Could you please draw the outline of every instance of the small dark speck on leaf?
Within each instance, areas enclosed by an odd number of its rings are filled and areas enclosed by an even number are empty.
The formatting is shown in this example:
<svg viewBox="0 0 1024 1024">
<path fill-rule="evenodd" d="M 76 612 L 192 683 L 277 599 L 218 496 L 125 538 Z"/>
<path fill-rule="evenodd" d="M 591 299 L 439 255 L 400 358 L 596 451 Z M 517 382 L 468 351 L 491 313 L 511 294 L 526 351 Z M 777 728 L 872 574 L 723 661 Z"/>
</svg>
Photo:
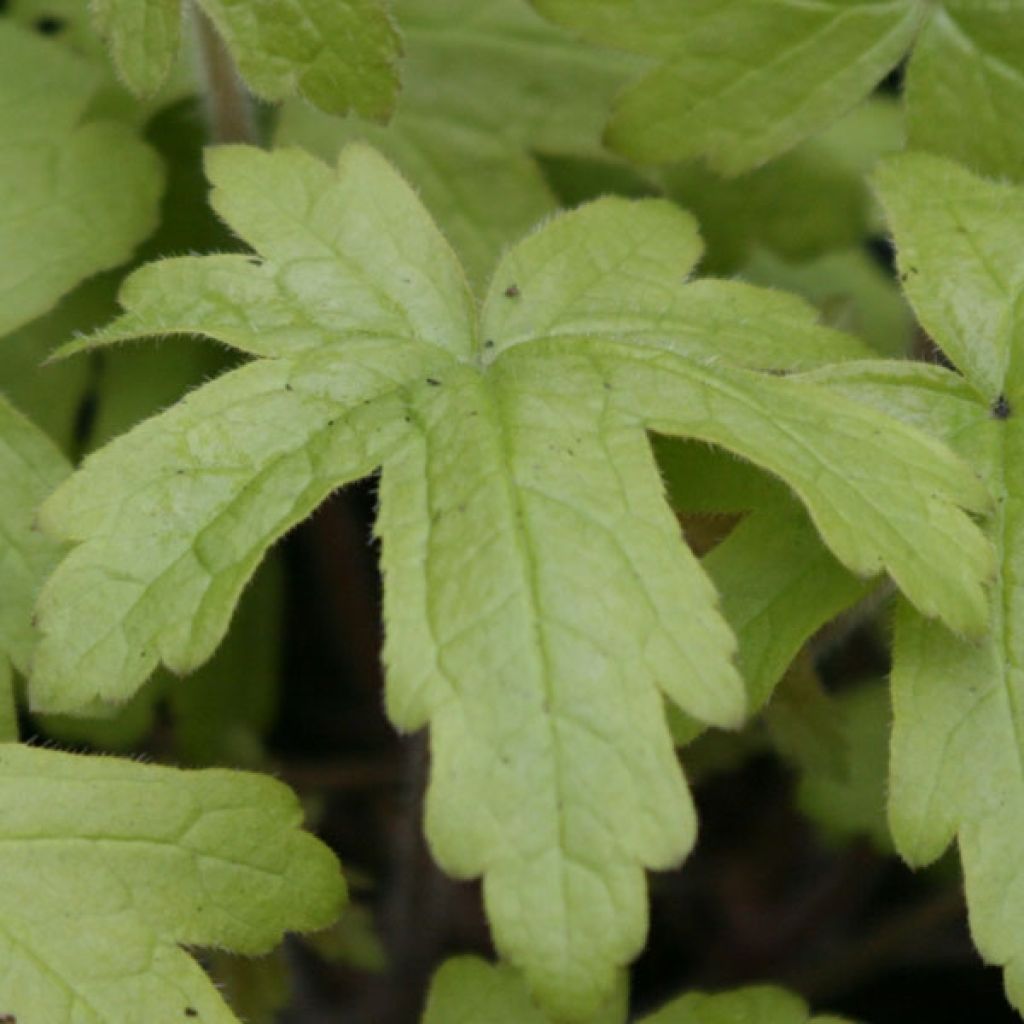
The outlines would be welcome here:
<svg viewBox="0 0 1024 1024">
<path fill-rule="evenodd" d="M 515 299 L 521 297 L 521 292 L 518 286 L 514 283 L 505 288 L 504 296 L 510 299 Z"/>
<path fill-rule="evenodd" d="M 286 382 L 285 386 L 285 390 L 290 392 L 293 391 L 293 386 L 290 382 Z"/>
<path fill-rule="evenodd" d="M 433 378 L 427 378 L 425 382 L 428 386 L 437 387 L 441 386 L 441 382 L 437 379 Z"/>
<path fill-rule="evenodd" d="M 194 1018 L 198 1016 L 198 1012 L 195 1008 L 191 1007 L 187 1007 L 184 1012 L 186 1017 Z"/>
<path fill-rule="evenodd" d="M 487 349 L 493 349 L 495 345 L 494 339 L 488 339 L 484 341 L 484 347 Z"/>
<path fill-rule="evenodd" d="M 59 17 L 50 15 L 45 15 L 38 18 L 34 23 L 34 29 L 43 35 L 50 36 L 58 34 L 63 30 L 66 24 L 65 20 Z"/>
<path fill-rule="evenodd" d="M 1008 420 L 1012 414 L 1012 407 L 1005 395 L 1000 395 L 991 408 L 991 413 L 992 417 L 998 420 Z"/>
</svg>

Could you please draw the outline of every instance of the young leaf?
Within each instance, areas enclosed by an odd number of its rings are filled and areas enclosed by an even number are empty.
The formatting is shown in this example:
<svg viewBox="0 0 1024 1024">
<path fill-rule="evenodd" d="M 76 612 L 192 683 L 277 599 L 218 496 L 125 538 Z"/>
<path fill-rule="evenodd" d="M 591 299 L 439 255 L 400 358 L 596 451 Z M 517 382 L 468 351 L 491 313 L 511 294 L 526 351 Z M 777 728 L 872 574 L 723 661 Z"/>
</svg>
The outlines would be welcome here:
<svg viewBox="0 0 1024 1024">
<path fill-rule="evenodd" d="M 138 243 L 156 226 L 158 203 L 162 189 L 162 173 L 156 154 L 127 127 L 113 122 L 83 119 L 100 80 L 88 63 L 54 44 L 5 21 L 0 21 L 0 134 L 5 142 L 0 157 L 0 336 L 42 314 L 83 279 L 127 260 Z"/>
<path fill-rule="evenodd" d="M 380 0 L 258 0 L 242 4 L 225 0 L 198 0 L 199 5 L 216 25 L 252 92 L 267 100 L 280 100 L 297 92 L 326 111 L 339 114 L 354 110 L 370 118 L 385 119 L 390 113 L 398 83 L 395 65 L 400 50 L 398 34 Z M 181 0 L 95 0 L 93 7 L 98 29 L 108 38 L 117 69 L 131 89 L 142 95 L 152 94 L 164 83 L 177 54 L 181 32 Z"/>
<path fill-rule="evenodd" d="M 270 778 L 228 771 L 185 772 L 109 758 L 75 756 L 12 744 L 0 745 L 0 871 L 5 881 L 0 893 L 0 957 L 5 967 L 0 1014 L 21 1021 L 199 1020 L 216 1024 L 238 1024 L 207 976 L 182 946 L 217 946 L 251 954 L 263 953 L 279 941 L 284 930 L 315 930 L 331 923 L 346 895 L 335 857 L 320 843 L 299 829 L 301 812 L 293 793 Z"/>
<path fill-rule="evenodd" d="M 985 173 L 1021 177 L 1024 135 L 1017 112 L 1024 93 L 1024 14 L 1016 4 L 980 5 L 974 0 L 838 0 L 815 4 L 783 0 L 531 0 L 540 12 L 594 41 L 651 57 L 659 63 L 620 97 L 608 129 L 610 145 L 636 160 L 650 163 L 704 157 L 713 168 L 731 176 L 755 168 L 827 126 L 869 94 L 879 81 L 911 51 L 906 99 L 911 143 L 965 160 Z"/>
<path fill-rule="evenodd" d="M 900 270 L 921 322 L 963 376 L 935 367 L 899 367 L 885 374 L 832 374 L 833 385 L 891 409 L 942 437 L 978 466 L 997 500 L 986 529 L 996 549 L 997 571 L 989 612 L 989 631 L 981 641 L 968 642 L 902 605 L 896 616 L 892 686 L 894 723 L 889 812 L 894 841 L 903 857 L 916 866 L 935 860 L 958 835 L 974 939 L 987 960 L 1005 966 L 1007 991 L 1018 1009 L 1024 1009 L 1024 943 L 1015 924 L 1024 910 L 1019 899 L 1021 851 L 1024 847 L 1024 750 L 1022 740 L 1024 584 L 1020 569 L 1024 555 L 1024 374 L 1019 295 L 1024 278 L 1024 260 L 1019 243 L 1024 221 L 1024 191 L 986 181 L 947 161 L 919 154 L 891 159 L 880 170 L 877 182 L 896 237 Z"/>
<path fill-rule="evenodd" d="M 378 530 L 383 539 L 389 713 L 402 730 L 432 725 L 433 773 L 427 804 L 427 832 L 440 863 L 458 877 L 480 876 L 497 945 L 556 1014 L 585 1018 L 609 992 L 618 968 L 641 947 L 645 930 L 644 868 L 677 864 L 694 840 L 693 812 L 665 724 L 662 693 L 701 721 L 734 726 L 745 710 L 742 684 L 730 662 L 733 642 L 705 574 L 678 534 L 645 433 L 648 428 L 718 443 L 775 473 L 798 493 L 838 558 L 859 574 L 889 570 L 925 611 L 972 631 L 983 616 L 991 552 L 964 510 L 985 508 L 988 495 L 968 469 L 927 436 L 805 381 L 767 373 L 862 353 L 860 343 L 815 325 L 813 312 L 795 300 L 724 282 L 684 282 L 701 250 L 692 219 L 665 201 L 604 200 L 550 222 L 507 254 L 479 311 L 453 256 L 408 185 L 372 150 L 353 145 L 333 171 L 300 151 L 216 150 L 208 162 L 216 210 L 260 255 L 174 259 L 142 269 L 124 287 L 125 316 L 77 349 L 142 334 L 203 333 L 262 358 L 225 375 L 93 455 L 41 512 L 47 528 L 77 545 L 51 579 L 38 604 L 42 637 L 31 684 L 36 707 L 66 709 L 129 698 L 159 661 L 185 672 L 207 658 L 222 636 L 240 591 L 268 545 L 335 488 L 382 465 Z"/>
</svg>

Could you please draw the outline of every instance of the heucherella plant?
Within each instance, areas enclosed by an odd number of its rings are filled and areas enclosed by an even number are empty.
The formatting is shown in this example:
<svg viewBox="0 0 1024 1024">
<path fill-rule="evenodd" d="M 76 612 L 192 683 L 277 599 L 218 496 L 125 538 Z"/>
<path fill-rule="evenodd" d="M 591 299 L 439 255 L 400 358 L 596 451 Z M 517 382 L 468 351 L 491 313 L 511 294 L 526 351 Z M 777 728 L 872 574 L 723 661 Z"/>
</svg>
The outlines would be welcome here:
<svg viewBox="0 0 1024 1024">
<path fill-rule="evenodd" d="M 982 960 L 1002 968 L 1008 1001 L 1024 1014 L 1021 523 L 1024 389 L 1018 307 L 1024 273 L 1023 4 L 946 0 L 0 0 L 0 1024 L 273 1024 L 279 1013 L 390 1024 L 839 1024 L 869 1010 L 946 1020 L 913 1001 L 925 990 L 958 1021 L 1000 1014 L 1006 999 L 974 983 Z"/>
<path fill-rule="evenodd" d="M 355 144 L 333 170 L 297 150 L 214 149 L 207 160 L 215 208 L 257 255 L 186 257 L 146 266 L 124 285 L 122 318 L 67 350 L 81 351 L 142 335 L 202 333 L 256 357 L 94 454 L 43 506 L 40 520 L 50 534 L 74 546 L 40 594 L 31 696 L 37 710 L 70 712 L 128 699 L 159 663 L 184 673 L 207 659 L 224 634 L 238 595 L 268 546 L 339 486 L 383 467 L 377 529 L 383 541 L 389 715 L 403 731 L 431 724 L 433 760 L 426 826 L 437 860 L 459 878 L 481 876 L 495 940 L 554 1014 L 582 1020 L 607 995 L 618 968 L 639 951 L 646 930 L 643 870 L 677 864 L 694 842 L 694 816 L 665 725 L 662 694 L 698 721 L 734 728 L 742 719 L 746 695 L 731 660 L 734 643 L 706 576 L 678 536 L 644 432 L 650 430 L 715 442 L 772 471 L 791 487 L 840 561 L 863 576 L 887 570 L 920 610 L 972 635 L 983 625 L 992 552 L 964 510 L 984 511 L 988 495 L 972 472 L 926 435 L 784 372 L 866 354 L 855 339 L 819 327 L 802 303 L 737 283 L 685 280 L 701 250 L 694 222 L 665 201 L 603 200 L 549 222 L 505 255 L 479 308 L 453 255 L 407 184 L 372 150 Z"/>
</svg>

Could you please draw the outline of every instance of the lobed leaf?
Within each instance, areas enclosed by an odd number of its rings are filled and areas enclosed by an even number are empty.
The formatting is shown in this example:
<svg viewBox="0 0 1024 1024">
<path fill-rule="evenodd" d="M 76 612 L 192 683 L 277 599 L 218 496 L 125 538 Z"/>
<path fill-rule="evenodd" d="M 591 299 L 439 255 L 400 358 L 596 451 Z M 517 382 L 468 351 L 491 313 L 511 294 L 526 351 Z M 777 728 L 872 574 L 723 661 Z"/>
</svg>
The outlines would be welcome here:
<svg viewBox="0 0 1024 1024">
<path fill-rule="evenodd" d="M 548 1013 L 579 1021 L 598 1011 L 646 931 L 644 869 L 677 865 L 694 841 L 693 811 L 666 724 L 663 695 L 704 723 L 736 725 L 746 698 L 731 658 L 734 642 L 706 574 L 679 535 L 646 434 L 649 429 L 716 442 L 771 470 L 796 491 L 839 558 L 862 574 L 888 567 L 921 606 L 967 630 L 985 612 L 980 588 L 991 554 L 964 510 L 985 507 L 987 494 L 968 469 L 921 433 L 783 371 L 863 354 L 861 343 L 815 325 L 812 311 L 798 301 L 738 284 L 685 282 L 700 250 L 692 220 L 665 202 L 603 200 L 547 224 L 507 254 L 479 310 L 454 257 L 408 186 L 372 150 L 354 145 L 332 170 L 295 151 L 218 150 L 209 160 L 216 209 L 260 256 L 188 258 L 141 270 L 125 287 L 126 316 L 85 343 L 102 346 L 129 334 L 204 333 L 259 356 L 94 454 L 42 510 L 47 527 L 77 544 L 48 583 L 38 606 L 42 637 L 30 691 L 36 706 L 73 708 L 129 698 L 159 661 L 184 672 L 207 658 L 222 635 L 241 588 L 268 545 L 336 487 L 381 468 L 378 532 L 383 542 L 388 713 L 402 730 L 431 726 L 432 778 L 427 800 L 427 835 L 442 866 L 459 877 L 480 876 L 497 947 L 520 968 Z"/>
<path fill-rule="evenodd" d="M 285 929 L 310 930 L 325 927 L 337 914 L 346 893 L 334 857 L 321 843 L 299 830 L 301 814 L 297 799 L 283 786 L 270 778 L 225 771 L 186 772 L 107 758 L 75 756 L 12 744 L 0 745 L 0 805 L 3 809 L 0 866 L 5 882 L 0 897 L 0 960 L 4 965 L 0 1012 L 23 1021 L 139 1021 L 194 1018 L 218 1024 L 238 1024 L 205 973 L 182 946 L 220 946 L 254 955 L 279 942 Z"/>
</svg>

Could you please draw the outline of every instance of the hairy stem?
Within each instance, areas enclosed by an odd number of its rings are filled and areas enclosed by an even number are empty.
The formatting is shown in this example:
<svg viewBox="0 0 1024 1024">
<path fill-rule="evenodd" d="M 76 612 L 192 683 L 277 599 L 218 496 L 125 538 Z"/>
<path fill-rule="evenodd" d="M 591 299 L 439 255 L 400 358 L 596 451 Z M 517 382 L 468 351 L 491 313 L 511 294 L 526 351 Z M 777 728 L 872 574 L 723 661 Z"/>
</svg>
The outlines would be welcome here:
<svg viewBox="0 0 1024 1024">
<path fill-rule="evenodd" d="M 200 69 L 204 88 L 205 105 L 211 141 L 220 144 L 239 143 L 258 144 L 258 134 L 252 101 L 221 38 L 207 15 L 197 7 L 193 10 Z"/>
</svg>

